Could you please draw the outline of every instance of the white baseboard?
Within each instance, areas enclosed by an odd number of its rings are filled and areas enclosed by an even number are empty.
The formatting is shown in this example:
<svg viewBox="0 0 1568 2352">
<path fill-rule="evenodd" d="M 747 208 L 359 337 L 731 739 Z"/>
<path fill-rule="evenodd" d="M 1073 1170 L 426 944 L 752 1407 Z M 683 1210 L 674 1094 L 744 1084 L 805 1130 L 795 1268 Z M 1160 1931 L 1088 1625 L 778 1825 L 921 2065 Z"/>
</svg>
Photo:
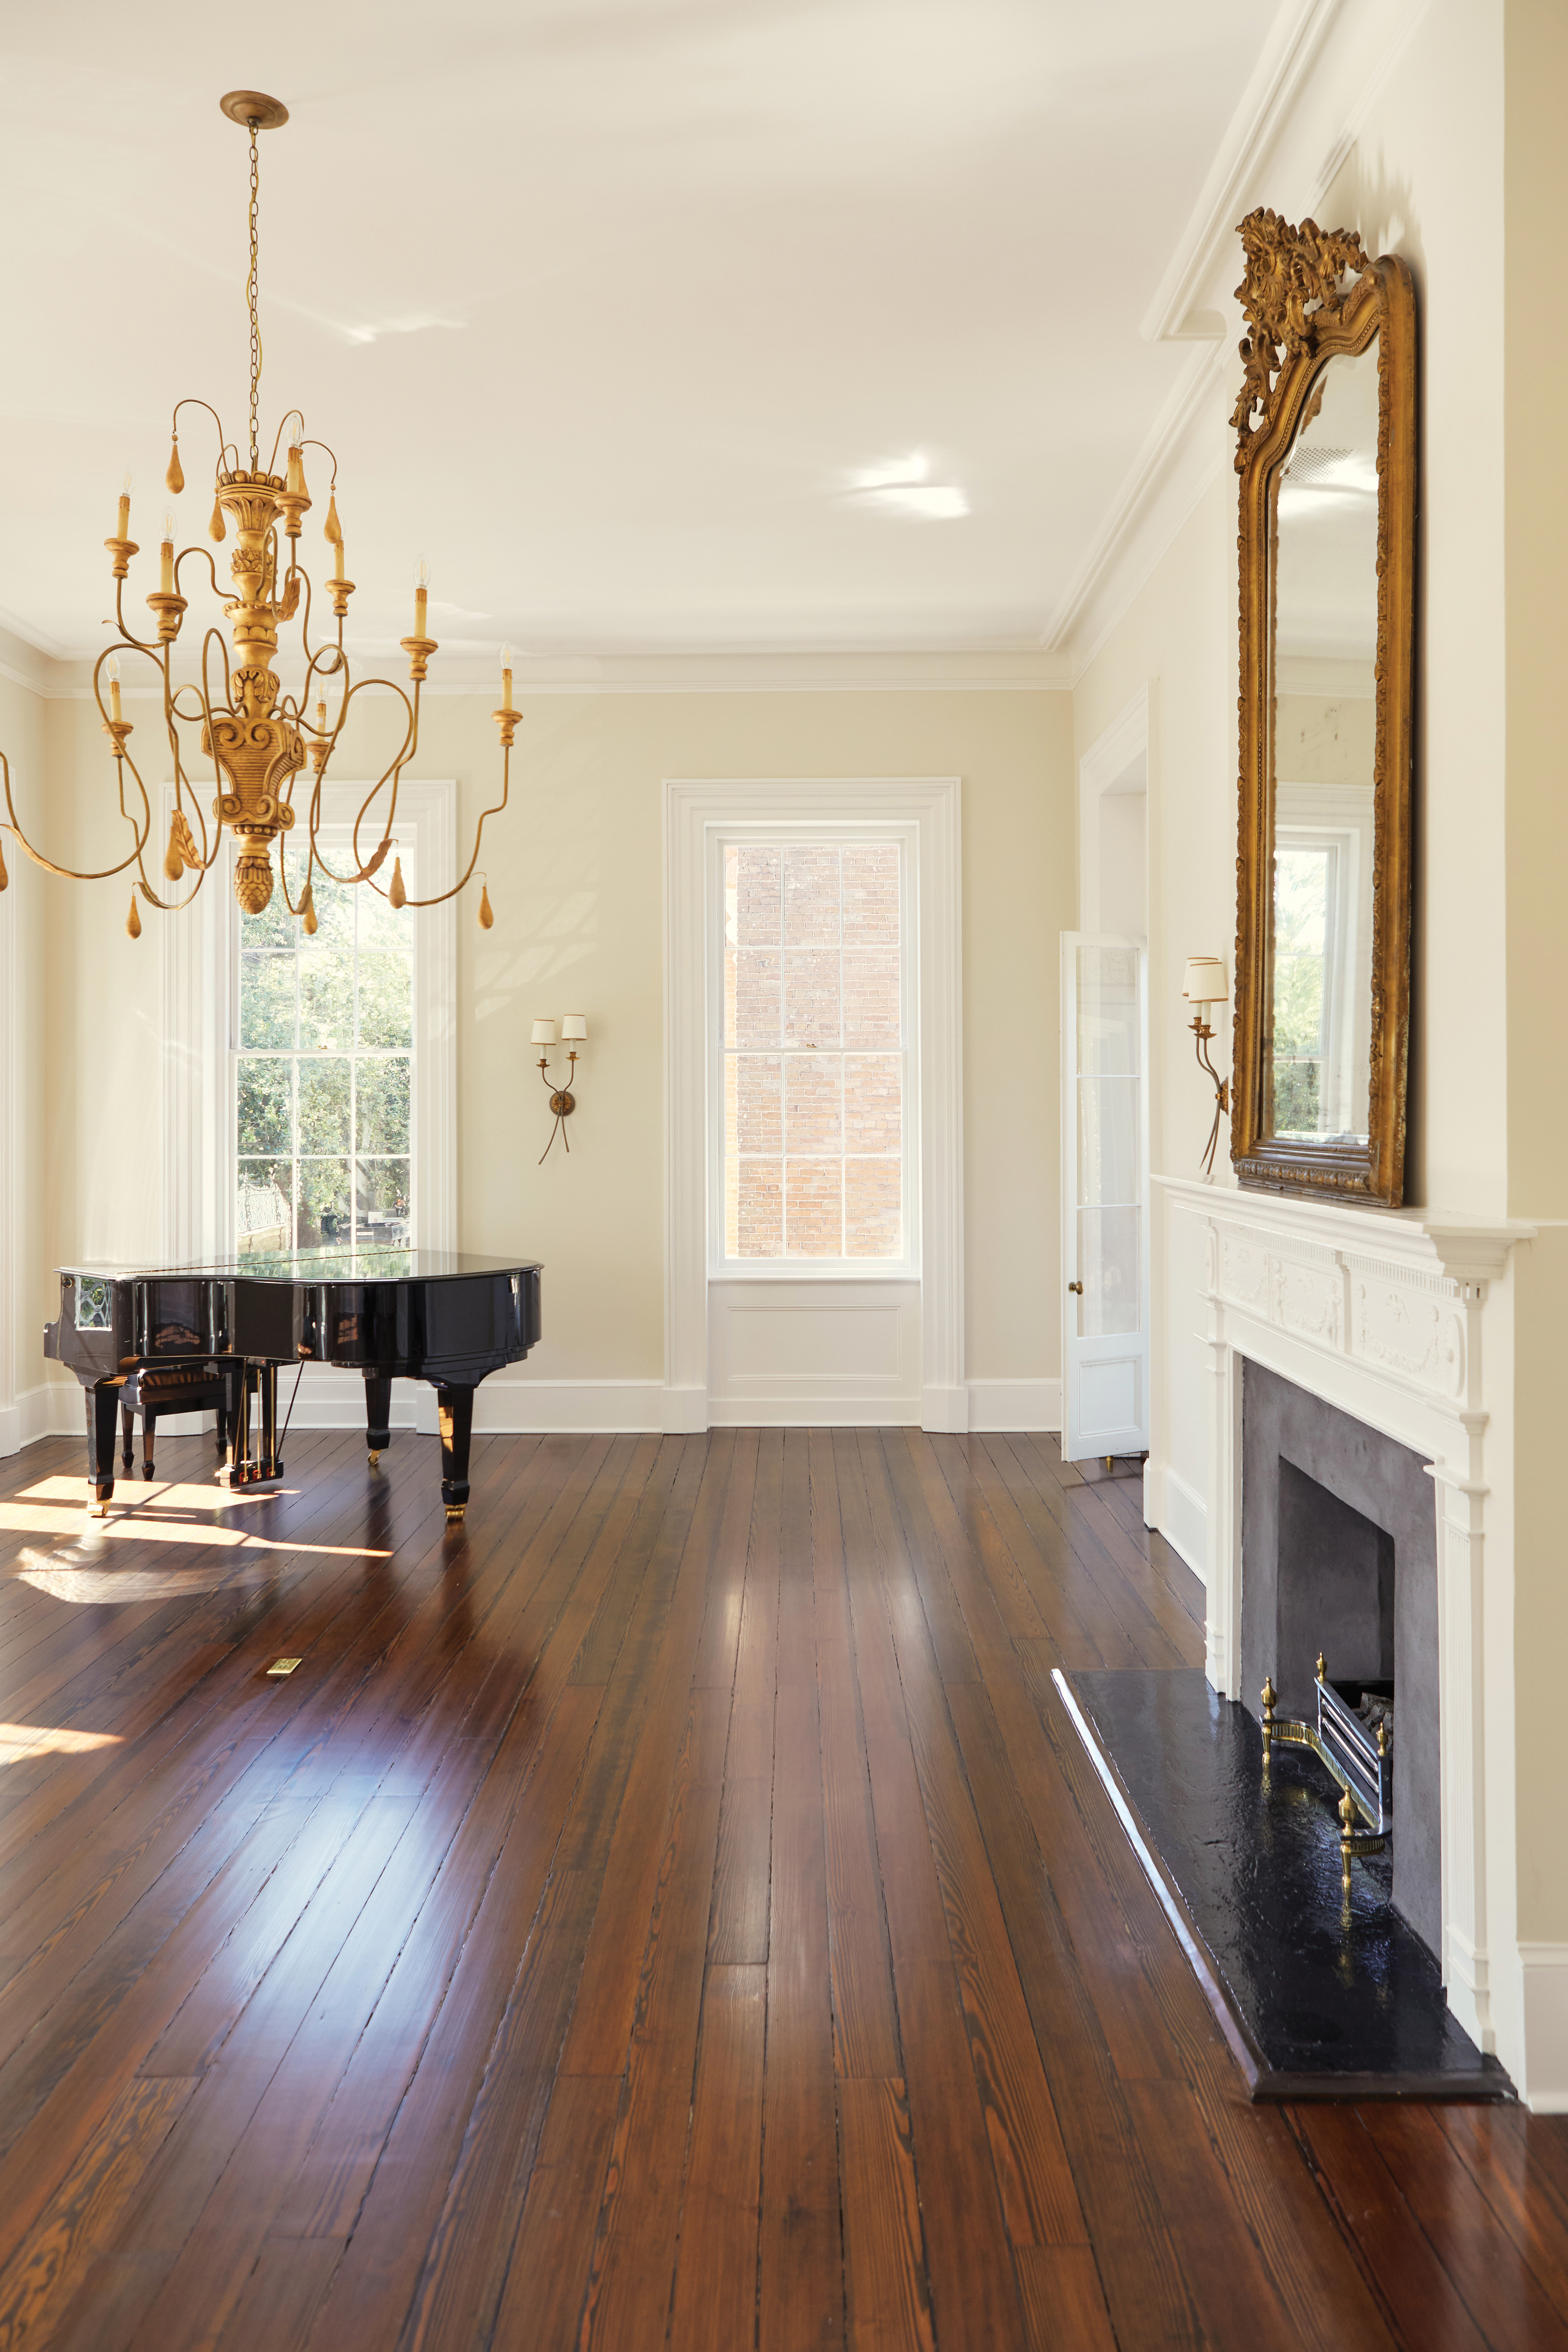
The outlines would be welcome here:
<svg viewBox="0 0 1568 2352">
<path fill-rule="evenodd" d="M 836 1396 L 763 1394 L 735 1398 L 710 1398 L 707 1408 L 708 1427 L 851 1427 L 878 1428 L 921 1425 L 921 1408 L 919 1397 L 870 1399 Z"/>
<path fill-rule="evenodd" d="M 83 1436 L 86 1430 L 80 1384 L 73 1381 L 47 1381 L 18 1392 L 10 1407 L 0 1408 L 0 1456 L 13 1454 L 40 1439 L 51 1436 Z"/>
<path fill-rule="evenodd" d="M 1168 1463 L 1151 1458 L 1144 1468 L 1144 1516 L 1146 1524 L 1158 1529 L 1186 1565 L 1207 1586 L 1207 1511 L 1205 1499 Z"/>
<path fill-rule="evenodd" d="M 926 1385 L 921 1391 L 919 1407 L 919 1424 L 924 1431 L 935 1433 L 965 1433 L 969 1426 L 969 1391 L 967 1386 Z"/>
<path fill-rule="evenodd" d="M 712 1401 L 702 1389 L 668 1389 L 661 1381 L 627 1380 L 550 1381 L 495 1376 L 476 1391 L 475 1433 L 605 1432 L 699 1433 L 712 1426 L 922 1427 L 934 1433 L 1060 1429 L 1060 1382 L 1056 1379 L 973 1381 L 961 1387 L 924 1389 L 918 1396 L 877 1399 L 818 1395 L 766 1395 Z M 297 1389 L 286 1370 L 279 1379 L 279 1412 L 298 1429 L 344 1429 L 363 1425 L 363 1377 L 352 1370 L 309 1364 Z M 83 1425 L 82 1391 L 76 1381 L 41 1383 L 0 1410 L 0 1454 L 13 1453 L 46 1435 L 79 1435 Z M 395 1381 L 390 1419 L 393 1428 L 436 1433 L 436 1392 L 426 1382 Z M 159 1433 L 174 1437 L 212 1431 L 213 1415 L 190 1412 L 159 1417 Z"/>
<path fill-rule="evenodd" d="M 664 1384 L 656 1381 L 548 1381 L 496 1376 L 479 1384 L 476 1392 L 473 1427 L 476 1433 L 493 1434 L 567 1432 L 658 1432 L 666 1427 Z M 359 1373 L 335 1368 L 307 1367 L 291 1420 L 296 1428 L 356 1428 L 364 1426 L 364 1381 Z M 393 1428 L 436 1434 L 436 1391 L 426 1381 L 394 1381 L 389 1418 Z M 289 1382 L 279 1383 L 279 1417 L 288 1410 Z"/>
<path fill-rule="evenodd" d="M 1059 1432 L 1062 1426 L 1061 1381 L 1056 1378 L 1007 1380 L 972 1380 L 968 1381 L 968 1429 L 980 1432 Z"/>
<path fill-rule="evenodd" d="M 1531 2111 L 1538 2114 L 1568 2114 L 1568 1944 L 1521 1941 L 1518 1947 L 1522 1984 L 1523 2064 L 1518 2078 L 1518 2089 Z"/>
<path fill-rule="evenodd" d="M 658 1384 L 658 1418 L 654 1424 L 668 1433 L 703 1433 L 710 1425 L 708 1395 L 705 1388 Z"/>
</svg>

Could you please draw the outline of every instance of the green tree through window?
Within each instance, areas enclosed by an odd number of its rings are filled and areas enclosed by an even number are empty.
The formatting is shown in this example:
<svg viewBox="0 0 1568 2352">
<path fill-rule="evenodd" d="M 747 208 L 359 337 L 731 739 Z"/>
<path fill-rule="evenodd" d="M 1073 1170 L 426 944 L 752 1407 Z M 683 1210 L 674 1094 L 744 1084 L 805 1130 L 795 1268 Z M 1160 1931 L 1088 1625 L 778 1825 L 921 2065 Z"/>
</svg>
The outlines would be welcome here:
<svg viewBox="0 0 1568 2352">
<path fill-rule="evenodd" d="M 288 913 L 279 892 L 260 917 L 241 916 L 239 928 L 238 1045 L 236 1057 L 237 1242 L 241 1252 L 349 1243 L 352 1239 L 404 1242 L 412 1236 L 413 918 L 364 887 L 343 887 L 318 879 L 313 887 L 319 929 L 311 939 Z"/>
</svg>

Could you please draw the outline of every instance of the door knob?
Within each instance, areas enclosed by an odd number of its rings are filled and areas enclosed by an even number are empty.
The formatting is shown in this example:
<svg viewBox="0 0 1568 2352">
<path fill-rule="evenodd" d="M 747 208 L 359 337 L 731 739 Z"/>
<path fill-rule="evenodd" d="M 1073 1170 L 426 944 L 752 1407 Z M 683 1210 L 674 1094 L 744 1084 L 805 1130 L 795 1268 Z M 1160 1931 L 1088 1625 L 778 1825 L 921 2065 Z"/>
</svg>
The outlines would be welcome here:
<svg viewBox="0 0 1568 2352">
<path fill-rule="evenodd" d="M 1079 1296 L 1083 1295 L 1083 1284 L 1079 1281 L 1073 1281 L 1067 1285 L 1069 1292 Z"/>
</svg>

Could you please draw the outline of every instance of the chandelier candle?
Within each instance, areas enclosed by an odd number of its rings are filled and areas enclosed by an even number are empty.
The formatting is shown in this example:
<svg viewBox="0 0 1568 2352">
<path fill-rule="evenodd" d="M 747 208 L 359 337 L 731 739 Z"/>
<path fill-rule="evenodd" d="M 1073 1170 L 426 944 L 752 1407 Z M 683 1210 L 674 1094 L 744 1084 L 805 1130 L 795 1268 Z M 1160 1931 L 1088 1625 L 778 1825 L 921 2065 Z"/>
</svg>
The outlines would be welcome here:
<svg viewBox="0 0 1568 2352">
<path fill-rule="evenodd" d="M 246 460 L 206 401 L 184 399 L 174 405 L 166 488 L 176 499 L 186 486 L 177 441 L 180 413 L 187 405 L 205 411 L 216 431 L 211 541 L 233 541 L 226 597 L 206 548 L 178 548 L 174 512 L 164 515 L 157 589 L 145 595 L 155 635 L 139 637 L 124 614 L 124 584 L 138 548 L 130 537 L 131 477 L 126 474 L 109 551 L 116 586 L 115 644 L 97 659 L 93 692 L 118 764 L 120 813 L 134 835 L 127 854 L 100 868 L 80 871 L 54 863 L 25 837 L 14 804 L 8 764 L 0 753 L 6 828 L 37 866 L 64 878 L 98 879 L 132 872 L 131 937 L 141 935 L 136 897 L 165 912 L 187 906 L 224 853 L 224 830 L 235 836 L 234 891 L 246 912 L 259 915 L 279 886 L 289 911 L 314 932 L 313 876 L 371 888 L 395 905 L 434 906 L 461 891 L 475 874 L 485 823 L 507 807 L 515 726 L 509 650 L 498 720 L 501 765 L 499 796 L 480 813 L 469 858 L 451 887 L 428 898 L 407 898 L 396 857 L 388 884 L 377 878 L 394 850 L 400 779 L 418 751 L 421 688 L 437 645 L 427 634 L 429 567 L 419 560 L 413 636 L 403 639 L 412 692 L 386 678 L 353 678 L 343 625 L 355 583 L 345 576 L 343 536 L 336 506 L 337 457 L 326 443 L 310 437 L 300 409 L 286 412 L 264 466 L 258 434 L 262 351 L 258 312 L 258 133 L 287 123 L 287 108 L 261 92 L 231 91 L 219 102 L 223 112 L 249 134 L 247 313 L 250 368 Z M 355 698 L 369 687 L 392 691 L 404 706 L 405 722 L 394 757 L 364 794 L 353 820 L 346 863 L 330 864 L 322 850 L 323 782 Z M 163 732 L 174 771 L 174 810 L 157 887 L 145 863 L 154 825 L 150 793 L 126 743 L 133 729 L 121 715 L 120 653 L 148 662 L 162 690 Z M 189 559 L 197 579 L 209 571 L 233 643 L 228 660 L 214 660 L 203 644 L 199 677 L 175 682 L 172 664 L 188 600 L 180 592 L 181 566 Z M 336 627 L 312 638 L 312 583 L 298 554 L 304 518 L 311 507 L 305 453 L 330 485 L 324 536 L 334 554 L 325 590 Z M 279 677 L 279 631 L 299 621 L 300 678 L 286 688 Z M 301 815 L 303 835 L 291 875 L 283 850 Z M 487 929 L 494 918 L 482 890 L 479 918 Z M 308 765 L 311 780 L 296 805 L 296 788 Z M 190 877 L 184 896 L 163 895 Z"/>
</svg>

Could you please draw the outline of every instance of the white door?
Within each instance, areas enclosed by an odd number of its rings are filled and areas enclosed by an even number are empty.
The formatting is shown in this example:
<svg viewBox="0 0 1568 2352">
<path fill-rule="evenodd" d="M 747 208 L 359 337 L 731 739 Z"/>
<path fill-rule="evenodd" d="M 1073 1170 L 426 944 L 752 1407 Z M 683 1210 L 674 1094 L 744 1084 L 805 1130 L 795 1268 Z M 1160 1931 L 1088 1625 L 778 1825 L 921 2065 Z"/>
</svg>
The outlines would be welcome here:
<svg viewBox="0 0 1568 2352">
<path fill-rule="evenodd" d="M 1145 1453 L 1149 1444 L 1149 1223 L 1146 954 L 1135 940 L 1113 936 L 1066 932 L 1061 939 L 1064 1349 L 1063 1454 L 1068 1460 Z"/>
</svg>

